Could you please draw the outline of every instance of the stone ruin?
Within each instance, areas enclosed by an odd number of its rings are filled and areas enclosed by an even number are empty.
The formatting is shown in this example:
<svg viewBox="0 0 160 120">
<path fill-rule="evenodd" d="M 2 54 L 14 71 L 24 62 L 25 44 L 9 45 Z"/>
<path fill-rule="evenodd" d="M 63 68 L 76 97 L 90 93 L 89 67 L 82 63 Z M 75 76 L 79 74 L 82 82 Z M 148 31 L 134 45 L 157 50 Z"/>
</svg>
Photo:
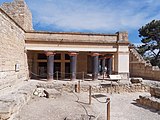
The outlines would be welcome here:
<svg viewBox="0 0 160 120">
<path fill-rule="evenodd" d="M 160 86 L 154 86 L 150 87 L 150 96 L 139 96 L 139 99 L 136 100 L 137 103 L 144 106 L 152 108 L 156 110 L 160 110 Z"/>
</svg>

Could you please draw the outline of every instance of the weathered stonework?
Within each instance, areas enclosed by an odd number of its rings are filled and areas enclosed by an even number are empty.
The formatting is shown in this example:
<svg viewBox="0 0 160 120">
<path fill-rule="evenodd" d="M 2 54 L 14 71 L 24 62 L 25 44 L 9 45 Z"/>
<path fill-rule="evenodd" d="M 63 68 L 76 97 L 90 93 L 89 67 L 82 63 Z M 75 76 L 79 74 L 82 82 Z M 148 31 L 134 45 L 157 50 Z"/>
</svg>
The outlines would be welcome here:
<svg viewBox="0 0 160 120">
<path fill-rule="evenodd" d="M 160 110 L 160 99 L 154 98 L 156 97 L 144 96 L 139 96 L 139 99 L 136 100 L 137 103 L 142 105 L 145 106 L 158 110 Z"/>
<path fill-rule="evenodd" d="M 28 73 L 27 56 L 24 47 L 25 43 L 24 38 L 25 38 L 24 33 L 24 31 L 10 18 L 4 13 L 4 11 L 0 9 L 0 48 L 0 89 L 14 84 L 19 81 L 28 79 Z M 19 66 L 19 70 L 17 72 L 15 67 L 16 65 Z"/>
<path fill-rule="evenodd" d="M 27 5 L 24 0 L 14 0 L 14 1 L 10 3 L 6 3 L 2 4 L 1 8 L 11 17 L 25 30 L 28 31 L 33 30 L 32 23 L 32 15 Z"/>
<path fill-rule="evenodd" d="M 151 86 L 150 91 L 151 96 L 158 98 L 160 98 L 160 87 L 152 87 Z"/>
<path fill-rule="evenodd" d="M 129 66 L 130 71 L 130 75 L 134 77 L 141 77 L 146 79 L 157 80 L 159 81 L 160 79 L 160 68 L 159 70 L 158 66 L 153 66 L 149 63 L 143 59 L 143 57 L 139 55 L 137 51 L 135 49 L 131 49 L 130 52 L 130 68 Z"/>
<path fill-rule="evenodd" d="M 26 82 L 27 83 L 25 83 L 19 88 L 17 88 L 17 89 L 13 91 L 9 91 L 9 93 L 2 96 L 1 94 L 0 98 L 0 120 L 12 120 L 12 117 L 14 117 L 26 103 L 30 100 L 33 95 L 34 90 L 36 89 L 36 85 Z"/>
<path fill-rule="evenodd" d="M 118 86 L 118 85 L 111 86 L 110 84 L 106 85 L 105 83 L 104 85 L 102 84 L 100 85 L 92 85 L 92 92 L 95 93 L 122 93 L 126 92 L 130 93 L 135 92 L 148 92 L 149 90 L 149 86 L 144 85 L 140 84 L 129 84 L 131 85 L 126 84 L 122 84 Z M 61 92 L 63 91 L 72 92 L 75 90 L 75 83 L 71 84 L 67 83 L 69 84 L 58 85 L 60 84 L 57 85 L 56 83 L 39 83 L 38 82 L 37 87 L 44 88 L 55 89 Z M 89 85 L 82 85 L 81 83 L 81 86 L 80 91 L 87 92 L 89 91 Z"/>
</svg>

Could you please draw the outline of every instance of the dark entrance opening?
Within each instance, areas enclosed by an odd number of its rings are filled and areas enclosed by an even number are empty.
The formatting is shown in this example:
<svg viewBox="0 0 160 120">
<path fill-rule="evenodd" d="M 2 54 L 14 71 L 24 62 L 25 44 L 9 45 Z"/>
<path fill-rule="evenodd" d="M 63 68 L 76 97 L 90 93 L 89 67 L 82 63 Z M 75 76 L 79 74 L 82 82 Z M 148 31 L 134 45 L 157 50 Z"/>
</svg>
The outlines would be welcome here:
<svg viewBox="0 0 160 120">
<path fill-rule="evenodd" d="M 70 78 L 70 63 L 65 63 L 65 78 Z"/>
<path fill-rule="evenodd" d="M 58 73 L 58 78 L 60 78 L 61 76 L 61 63 L 59 62 L 54 62 L 54 77 L 56 77 L 57 79 L 57 71 Z"/>
<path fill-rule="evenodd" d="M 37 77 L 42 78 L 47 78 L 47 63 L 45 62 L 39 62 L 39 65 L 38 70 L 39 76 Z"/>
</svg>

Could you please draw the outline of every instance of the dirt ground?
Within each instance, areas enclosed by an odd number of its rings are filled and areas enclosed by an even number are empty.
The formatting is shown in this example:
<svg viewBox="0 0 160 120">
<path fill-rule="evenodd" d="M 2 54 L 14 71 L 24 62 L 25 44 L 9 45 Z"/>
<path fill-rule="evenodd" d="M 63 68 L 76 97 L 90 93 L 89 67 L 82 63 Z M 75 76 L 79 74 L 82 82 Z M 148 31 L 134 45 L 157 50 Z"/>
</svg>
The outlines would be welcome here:
<svg viewBox="0 0 160 120">
<path fill-rule="evenodd" d="M 135 100 L 140 96 L 138 95 L 150 95 L 147 93 L 129 93 L 113 94 L 109 94 L 95 93 L 93 94 L 97 97 L 96 98 L 92 98 L 92 103 L 90 106 L 88 103 L 88 93 L 71 93 L 63 92 L 61 96 L 57 98 L 48 98 L 50 99 L 44 98 L 34 97 L 29 103 L 25 105 L 19 113 L 14 119 L 15 120 L 90 120 L 89 118 L 93 118 L 91 120 L 106 120 L 106 104 L 102 102 L 105 102 L 106 97 L 110 97 L 111 101 L 111 120 L 159 120 L 160 116 L 160 112 L 136 104 Z"/>
</svg>

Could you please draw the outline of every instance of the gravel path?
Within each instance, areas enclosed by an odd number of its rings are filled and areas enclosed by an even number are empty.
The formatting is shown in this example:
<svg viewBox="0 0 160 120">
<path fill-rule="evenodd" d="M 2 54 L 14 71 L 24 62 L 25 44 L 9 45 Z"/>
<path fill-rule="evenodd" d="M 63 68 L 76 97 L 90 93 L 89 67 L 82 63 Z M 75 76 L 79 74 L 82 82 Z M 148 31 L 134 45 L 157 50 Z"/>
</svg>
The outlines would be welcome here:
<svg viewBox="0 0 160 120">
<path fill-rule="evenodd" d="M 77 94 L 76 92 L 76 95 L 72 93 L 64 93 L 58 98 L 54 99 L 48 98 L 50 99 L 36 97 L 30 101 L 27 105 L 26 104 L 17 116 L 16 116 L 14 120 L 66 120 L 82 120 L 82 116 L 86 118 L 83 120 L 89 120 L 89 119 L 86 115 L 86 110 L 89 115 L 92 115 L 96 117 L 101 111 L 102 113 L 98 119 L 99 120 L 105 120 L 105 111 L 103 112 L 105 105 L 106 104 L 98 102 L 96 99 L 92 98 L 92 105 L 88 105 L 88 93 L 83 93 Z M 111 99 L 111 120 L 159 120 L 160 118 L 160 112 L 156 111 L 155 111 L 151 109 L 136 105 L 135 101 L 138 97 L 139 95 L 143 95 L 148 93 L 124 93 L 120 94 L 106 94 L 107 97 L 108 95 Z M 100 97 L 102 98 L 97 98 L 101 101 L 105 101 L 105 97 Z M 79 97 L 79 104 L 77 101 Z M 99 96 L 101 95 L 100 93 Z"/>
</svg>

